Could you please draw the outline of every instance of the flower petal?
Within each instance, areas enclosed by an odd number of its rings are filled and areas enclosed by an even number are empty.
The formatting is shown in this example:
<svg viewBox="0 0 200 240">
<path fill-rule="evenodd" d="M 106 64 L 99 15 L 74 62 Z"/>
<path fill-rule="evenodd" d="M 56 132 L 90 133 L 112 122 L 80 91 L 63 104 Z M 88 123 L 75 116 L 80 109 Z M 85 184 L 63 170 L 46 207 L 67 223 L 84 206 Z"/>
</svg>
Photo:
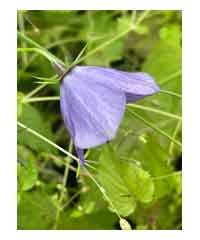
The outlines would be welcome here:
<svg viewBox="0 0 200 240">
<path fill-rule="evenodd" d="M 145 97 L 153 94 L 159 91 L 160 90 L 158 86 L 155 82 L 154 80 L 149 74 L 140 72 L 133 73 L 125 72 L 108 68 L 99 67 L 93 66 L 88 66 L 84 67 L 80 66 L 82 67 L 76 67 L 74 70 L 74 74 L 78 76 L 79 75 L 81 75 L 88 83 L 94 82 L 99 83 L 103 83 L 110 86 L 115 87 L 123 91 L 126 95 L 126 102 L 134 102 Z"/>
<path fill-rule="evenodd" d="M 61 84 L 60 95 L 60 107 L 62 115 L 65 125 L 67 128 L 72 138 L 74 137 L 75 133 L 74 127 L 71 118 L 70 114 L 72 105 L 73 103 L 70 99 L 70 89 L 66 87 L 66 89 L 63 85 L 63 83 Z"/>
<path fill-rule="evenodd" d="M 79 157 L 81 166 L 84 166 L 85 159 L 84 158 L 84 150 L 80 148 L 76 147 L 76 151 L 78 156 Z"/>
<path fill-rule="evenodd" d="M 76 146 L 81 149 L 93 147 L 102 144 L 111 139 L 114 138 L 123 116 L 126 101 L 125 94 L 120 90 L 110 84 L 105 83 L 101 76 L 102 75 L 92 75 L 90 81 L 88 81 L 88 76 L 84 70 L 84 74 L 79 70 L 85 67 L 76 67 L 64 77 L 61 86 L 61 109 L 63 117 Z"/>
</svg>

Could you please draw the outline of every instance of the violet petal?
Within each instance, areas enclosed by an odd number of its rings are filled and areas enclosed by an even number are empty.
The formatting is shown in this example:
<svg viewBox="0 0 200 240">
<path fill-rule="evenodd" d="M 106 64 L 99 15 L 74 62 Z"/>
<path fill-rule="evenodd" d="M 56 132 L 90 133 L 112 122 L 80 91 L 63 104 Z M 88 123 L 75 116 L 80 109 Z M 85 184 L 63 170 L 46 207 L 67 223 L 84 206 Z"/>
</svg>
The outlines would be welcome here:
<svg viewBox="0 0 200 240">
<path fill-rule="evenodd" d="M 74 74 L 83 76 L 82 77 L 83 79 L 89 83 L 97 82 L 102 84 L 111 85 L 121 90 L 125 93 L 127 98 L 127 102 L 134 102 L 145 97 L 145 96 L 149 96 L 154 94 L 160 90 L 159 87 L 154 80 L 149 74 L 141 72 L 137 72 L 133 73 L 121 71 L 110 68 L 107 68 L 92 66 L 81 67 L 83 66 L 79 67 L 75 67 L 75 68 Z"/>
<path fill-rule="evenodd" d="M 153 94 L 159 91 L 159 88 L 152 77 L 145 73 L 130 73 L 107 68 L 91 66 L 84 67 L 76 66 L 69 72 L 67 74 L 62 80 L 60 92 L 60 103 L 61 111 L 65 124 L 68 129 L 71 136 L 76 147 L 77 153 L 83 166 L 84 160 L 83 149 L 93 147 L 104 143 L 114 138 L 121 122 L 125 109 L 125 104 L 128 102 L 134 102 L 145 97 Z"/>
<path fill-rule="evenodd" d="M 65 76 L 61 84 L 60 100 L 61 104 L 61 111 L 66 125 L 74 141 L 74 144 L 81 149 L 93 147 L 104 143 L 114 138 L 121 121 L 124 113 L 126 100 L 123 92 L 111 85 L 104 84 L 104 81 L 99 81 L 87 82 L 87 75 L 82 75 L 81 71 L 75 71 L 80 67 L 75 67 L 72 71 Z M 93 76 L 94 80 L 95 76 Z"/>
</svg>

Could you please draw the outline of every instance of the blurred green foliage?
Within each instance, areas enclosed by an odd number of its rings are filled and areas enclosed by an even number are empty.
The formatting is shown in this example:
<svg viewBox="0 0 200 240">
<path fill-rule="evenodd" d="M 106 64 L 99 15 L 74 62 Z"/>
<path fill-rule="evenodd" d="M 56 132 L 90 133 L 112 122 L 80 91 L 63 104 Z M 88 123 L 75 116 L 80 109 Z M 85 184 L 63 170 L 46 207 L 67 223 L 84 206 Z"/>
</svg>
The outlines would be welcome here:
<svg viewBox="0 0 200 240">
<path fill-rule="evenodd" d="M 148 126 L 127 110 L 117 135 L 115 139 L 107 144 L 92 149 L 87 153 L 88 165 L 86 165 L 87 171 L 81 169 L 79 176 L 76 176 L 77 162 L 71 161 L 69 166 L 65 164 L 70 159 L 46 142 L 22 128 L 18 127 L 18 162 L 17 169 L 18 191 L 18 229 L 131 229 L 181 229 L 181 148 L 165 136 Z M 111 67 L 127 71 L 143 71 L 151 74 L 162 89 L 181 94 L 181 11 L 121 11 L 18 11 L 18 31 L 34 41 L 61 60 L 68 66 L 88 43 L 80 65 L 97 65 Z M 49 84 L 32 94 L 34 89 L 41 85 L 37 77 L 42 77 L 40 81 L 51 80 L 55 73 L 52 65 L 47 58 L 36 51 L 29 52 L 28 48 L 39 48 L 18 37 L 18 47 L 22 49 L 18 54 L 18 72 L 17 117 L 20 122 L 65 149 L 69 147 L 70 139 L 62 120 L 59 107 L 59 101 L 29 102 L 24 101 L 28 95 L 34 97 L 59 96 L 59 84 Z M 182 137 L 181 120 L 137 108 L 126 106 L 144 119 L 180 142 Z M 138 102 L 137 104 L 176 115 L 181 117 L 181 99 L 163 93 L 159 93 Z M 94 183 L 95 178 L 101 189 Z M 94 179 L 87 175 L 88 170 Z M 118 214 L 123 217 L 119 222 Z M 138 18 L 142 20 L 137 25 Z M 76 154 L 73 148 L 72 153 Z"/>
</svg>

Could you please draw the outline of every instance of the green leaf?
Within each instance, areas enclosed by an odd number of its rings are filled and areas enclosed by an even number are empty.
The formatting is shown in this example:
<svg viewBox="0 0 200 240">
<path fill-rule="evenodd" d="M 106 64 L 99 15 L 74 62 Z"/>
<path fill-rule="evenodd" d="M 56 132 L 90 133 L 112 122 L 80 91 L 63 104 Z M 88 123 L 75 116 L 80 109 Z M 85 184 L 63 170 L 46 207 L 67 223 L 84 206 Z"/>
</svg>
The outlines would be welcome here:
<svg viewBox="0 0 200 240">
<path fill-rule="evenodd" d="M 80 198 L 79 205 L 83 208 L 89 204 L 92 204 L 89 202 L 91 202 L 95 203 L 95 207 L 92 210 L 92 212 L 105 209 L 105 202 L 102 198 L 101 192 L 99 190 L 96 186 L 94 182 L 89 178 L 84 178 L 84 185 L 87 191 L 83 194 L 80 195 Z"/>
<path fill-rule="evenodd" d="M 118 33 L 122 32 L 126 29 L 131 28 L 133 24 L 133 20 L 131 15 L 123 15 L 117 19 L 117 29 Z"/>
<path fill-rule="evenodd" d="M 114 151 L 112 151 L 106 144 L 102 149 L 98 170 L 98 175 L 97 177 L 101 185 L 105 190 L 106 193 L 111 200 L 114 207 L 116 208 L 120 215 L 125 216 L 127 216 L 131 214 L 134 210 L 136 206 L 136 203 L 135 198 L 133 198 L 130 194 L 128 187 L 127 187 L 118 171 L 118 166 L 116 165 L 117 161 Z"/>
<path fill-rule="evenodd" d="M 171 44 L 172 45 L 179 46 L 181 41 L 181 31 L 178 25 L 171 24 L 161 28 L 160 31 L 160 39 L 165 41 Z"/>
<path fill-rule="evenodd" d="M 159 41 L 151 51 L 143 65 L 142 71 L 146 72 L 150 74 L 154 77 L 156 82 L 160 85 L 160 88 L 164 90 L 168 90 L 176 93 L 181 94 L 182 90 L 181 67 L 181 47 L 177 45 L 172 45 L 165 41 Z M 181 116 L 181 100 L 163 93 L 159 93 L 155 95 L 147 98 L 141 102 L 145 105 L 152 107 Z M 150 113 L 143 113 L 143 117 L 150 122 L 154 122 L 154 123 L 158 124 L 165 119 L 168 119 L 165 117 L 157 116 Z M 167 134 L 172 136 L 175 128 L 177 124 L 177 121 L 173 121 L 172 123 L 163 129 Z M 169 141 L 168 141 L 165 145 L 167 149 L 170 143 Z"/>
<path fill-rule="evenodd" d="M 135 163 L 131 162 L 126 162 L 125 160 L 121 160 L 120 162 L 119 160 L 120 173 L 122 177 L 132 196 L 137 200 L 144 203 L 152 201 L 153 197 L 154 189 L 154 184 L 152 179 L 148 172 L 137 166 Z"/>
<path fill-rule="evenodd" d="M 118 25 L 117 20 L 116 22 L 112 20 L 112 15 L 108 15 L 105 11 L 100 12 L 96 11 L 98 12 L 90 12 L 88 13 L 88 17 L 85 22 L 85 28 L 84 28 L 83 32 L 88 34 L 85 36 L 87 42 L 94 38 L 100 38 L 99 40 L 91 43 L 88 48 L 86 54 L 89 52 L 93 49 L 105 42 L 108 41 L 117 35 L 118 33 L 117 29 Z M 118 39 L 108 46 L 100 50 L 95 54 L 85 59 L 85 63 L 88 65 L 92 65 L 109 66 L 112 61 L 115 61 L 121 59 L 124 44 L 123 43 L 123 39 Z M 106 27 L 106 32 L 105 29 L 105 25 Z M 87 30 L 85 30 L 86 27 Z"/>
<path fill-rule="evenodd" d="M 18 146 L 17 150 L 18 166 L 17 170 L 19 189 L 20 193 L 22 191 L 26 191 L 32 188 L 36 183 L 38 177 L 38 173 L 37 168 L 35 164 L 35 157 L 32 152 L 23 146 Z"/>
<path fill-rule="evenodd" d="M 111 200 L 114 206 L 117 210 L 122 216 L 127 216 L 133 212 L 136 206 L 137 201 L 143 202 L 147 202 L 152 200 L 153 193 L 154 189 L 153 182 L 151 178 L 147 172 L 137 166 L 133 163 L 129 163 L 121 160 L 116 156 L 112 146 L 107 144 L 102 149 L 98 171 L 98 178 L 102 186 L 105 190 L 108 196 Z"/>
<path fill-rule="evenodd" d="M 142 164 L 146 170 L 147 168 L 151 175 L 155 177 L 162 176 L 166 174 L 172 173 L 172 168 L 168 163 L 169 156 L 166 152 L 166 150 L 159 145 L 158 140 L 157 138 L 153 137 L 147 137 L 147 144 L 143 145 L 142 144 L 140 150 L 139 148 L 135 156 L 136 158 L 141 160 Z M 156 180 L 154 181 L 155 185 L 155 193 L 154 198 L 160 198 L 167 194 L 169 194 L 172 190 L 174 186 L 174 182 L 173 179 L 167 178 L 165 179 Z"/>
<path fill-rule="evenodd" d="M 160 41 L 156 43 L 156 45 L 152 49 L 143 65 L 142 70 L 149 73 L 150 74 L 154 77 L 157 83 L 161 85 L 161 89 L 165 87 L 165 89 L 175 91 L 173 92 L 181 93 L 181 63 L 182 59 L 181 58 L 181 47 L 176 45 L 173 45 L 165 41 Z M 167 81 L 164 80 L 168 78 L 168 77 L 177 72 L 180 72 L 180 75 L 170 79 Z"/>
<path fill-rule="evenodd" d="M 92 55 L 92 56 L 85 59 L 85 63 L 88 65 L 107 66 L 109 66 L 112 61 L 115 61 L 120 59 L 121 57 L 123 45 L 123 43 L 121 39 L 114 41 L 113 43 L 108 46 L 104 47 L 104 49 L 100 50 L 97 51 L 96 54 Z M 98 41 L 98 43 L 94 43 L 90 44 L 90 48 L 89 46 L 88 49 L 87 53 L 88 53 L 94 49 L 99 46 L 104 42 L 108 41 L 113 37 L 107 38 L 109 37 L 105 38 L 103 42 L 102 41 Z"/>
<path fill-rule="evenodd" d="M 58 224 L 58 229 L 63 230 L 110 230 L 114 229 L 114 226 L 117 222 L 117 216 L 114 214 L 109 212 L 104 209 L 104 210 L 93 212 L 95 213 L 83 215 L 75 217 L 73 217 L 69 216 L 69 212 L 62 213 L 60 219 L 59 226 Z"/>
<path fill-rule="evenodd" d="M 149 29 L 146 25 L 142 24 L 138 26 L 135 30 L 135 32 L 142 35 L 143 34 L 148 34 L 149 30 Z"/>
<path fill-rule="evenodd" d="M 159 177 L 164 175 L 173 173 L 173 166 L 169 165 L 170 161 L 176 162 L 168 152 L 169 140 L 164 137 L 160 135 L 137 119 L 133 117 L 126 112 L 122 123 L 118 132 L 118 136 L 114 139 L 113 144 L 117 154 L 120 159 L 129 161 L 135 163 L 143 169 L 149 172 L 152 177 Z M 154 180 L 154 198 L 158 199 L 168 194 L 170 194 L 175 187 L 175 183 L 173 178 L 163 178 Z M 152 120 L 157 121 L 156 126 L 163 129 L 164 131 L 168 131 L 173 130 L 173 126 L 174 120 L 164 118 L 160 120 L 156 119 L 156 115 L 150 114 L 148 115 L 144 113 L 143 114 L 147 120 L 152 121 Z M 178 156 L 181 155 L 180 149 L 177 147 L 177 152 Z"/>
<path fill-rule="evenodd" d="M 181 227 L 181 204 L 182 200 L 181 198 L 181 194 L 177 194 L 177 192 L 173 191 L 170 195 L 163 197 L 165 198 L 158 199 L 149 204 L 144 205 L 140 205 L 136 210 L 134 214 L 134 216 L 131 216 L 133 221 L 137 225 L 137 229 L 145 228 L 148 229 L 158 229 L 163 230 L 180 229 Z M 165 217 L 168 216 L 170 217 Z"/>
<path fill-rule="evenodd" d="M 173 172 L 173 168 L 168 163 L 170 157 L 167 151 L 166 152 L 166 147 L 162 147 L 158 138 L 155 133 L 148 132 L 147 128 L 146 133 L 138 134 L 137 136 L 137 132 L 130 134 L 120 140 L 120 139 L 115 142 L 117 153 L 121 158 L 126 160 L 130 162 L 136 163 L 149 173 L 153 178 L 162 176 Z M 160 198 L 166 195 L 171 193 L 171 192 L 175 186 L 174 178 L 169 178 L 159 179 L 154 180 L 154 199 Z M 133 121 L 132 125 L 133 124 L 137 126 L 137 122 Z"/>
<path fill-rule="evenodd" d="M 17 228 L 20 230 L 39 230 L 52 229 L 55 218 L 55 213 L 56 209 L 52 203 L 51 198 L 47 194 L 42 191 L 34 191 L 32 192 L 24 192 L 21 196 L 20 202 L 18 207 L 18 211 Z"/>
<path fill-rule="evenodd" d="M 40 112 L 34 107 L 28 104 L 24 104 L 23 107 L 23 111 L 20 118 L 20 121 L 32 129 L 35 130 L 42 135 L 53 141 L 53 135 L 48 120 L 43 119 L 43 118 Z M 27 146 L 36 151 L 48 152 L 49 151 L 55 153 L 55 149 L 51 146 L 33 135 L 29 133 L 25 130 L 19 129 L 18 136 L 18 142 L 19 144 Z"/>
</svg>

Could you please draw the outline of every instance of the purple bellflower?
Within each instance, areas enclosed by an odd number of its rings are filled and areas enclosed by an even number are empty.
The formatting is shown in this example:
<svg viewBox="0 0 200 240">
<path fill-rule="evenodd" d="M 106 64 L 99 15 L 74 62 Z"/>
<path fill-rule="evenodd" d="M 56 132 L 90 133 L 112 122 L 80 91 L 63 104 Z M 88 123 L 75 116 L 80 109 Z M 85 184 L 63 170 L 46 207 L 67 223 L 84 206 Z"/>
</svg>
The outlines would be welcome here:
<svg viewBox="0 0 200 240">
<path fill-rule="evenodd" d="M 60 102 L 61 112 L 66 126 L 73 140 L 81 165 L 84 166 L 84 149 L 91 148 L 109 141 L 114 138 L 116 134 L 123 117 L 126 103 L 134 102 L 159 91 L 159 87 L 151 76 L 145 73 L 140 72 L 132 73 L 107 68 L 92 66 L 76 66 L 67 73 L 62 79 L 60 91 Z"/>
</svg>

